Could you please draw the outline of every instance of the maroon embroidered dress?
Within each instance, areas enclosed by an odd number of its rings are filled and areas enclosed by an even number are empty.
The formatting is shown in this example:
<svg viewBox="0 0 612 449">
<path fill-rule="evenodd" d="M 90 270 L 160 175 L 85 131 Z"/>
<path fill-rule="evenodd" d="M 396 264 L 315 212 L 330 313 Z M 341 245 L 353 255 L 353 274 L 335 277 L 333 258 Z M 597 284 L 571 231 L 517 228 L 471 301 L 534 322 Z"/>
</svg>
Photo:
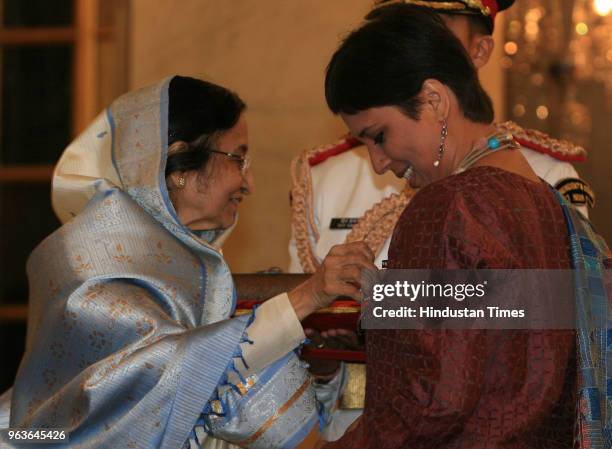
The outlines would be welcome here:
<svg viewBox="0 0 612 449">
<path fill-rule="evenodd" d="M 559 449 L 572 447 L 575 408 L 576 368 L 573 331 L 477 330 L 449 331 L 376 330 L 367 332 L 367 383 L 364 415 L 358 425 L 337 442 L 326 445 L 326 449 L 349 448 L 372 449 L 408 448 L 412 449 L 449 448 Z M 570 269 L 569 243 L 562 209 L 548 186 L 494 167 L 477 167 L 425 187 L 415 196 L 401 216 L 395 229 L 389 252 L 389 268 L 416 268 L 533 268 Z"/>
</svg>

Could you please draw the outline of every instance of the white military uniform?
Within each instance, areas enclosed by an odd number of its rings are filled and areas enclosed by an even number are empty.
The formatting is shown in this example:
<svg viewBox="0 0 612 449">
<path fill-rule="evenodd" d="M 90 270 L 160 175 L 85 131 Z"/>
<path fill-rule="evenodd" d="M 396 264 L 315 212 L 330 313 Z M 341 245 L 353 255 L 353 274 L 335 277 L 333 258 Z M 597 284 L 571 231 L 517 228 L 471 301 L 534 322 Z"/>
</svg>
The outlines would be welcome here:
<svg viewBox="0 0 612 449">
<path fill-rule="evenodd" d="M 388 217 L 393 215 L 392 225 L 394 225 L 413 192 L 403 179 L 399 179 L 390 171 L 382 175 L 377 175 L 372 168 L 366 147 L 348 137 L 334 144 L 307 151 L 294 160 L 292 167 L 293 182 L 292 197 L 292 238 L 290 242 L 290 272 L 313 272 L 333 246 L 351 240 L 350 233 L 367 211 L 374 212 L 381 203 L 400 192 L 411 192 L 401 201 L 396 201 L 398 210 L 384 210 L 377 216 Z M 588 186 L 578 178 L 578 174 L 570 163 L 562 160 L 584 160 L 586 153 L 584 149 L 565 141 L 557 141 L 537 131 L 523 129 L 509 121 L 497 127 L 511 132 L 522 146 L 521 151 L 537 175 L 552 186 L 569 186 L 563 194 L 587 217 L 587 203 L 593 204 L 593 195 Z M 340 438 L 346 429 L 360 414 L 360 409 L 345 410 L 339 409 L 333 413 L 331 421 L 323 436 L 330 441 Z M 382 261 L 386 259 L 393 226 L 388 226 L 382 242 L 372 248 L 376 254 L 375 264 L 382 268 Z M 352 380 L 344 379 L 338 383 L 344 385 Z M 374 230 L 380 228 L 374 224 L 370 229 Z M 579 183 L 579 193 L 574 187 Z M 367 241 L 367 231 L 362 237 Z M 312 165 L 313 158 L 319 160 Z"/>
</svg>

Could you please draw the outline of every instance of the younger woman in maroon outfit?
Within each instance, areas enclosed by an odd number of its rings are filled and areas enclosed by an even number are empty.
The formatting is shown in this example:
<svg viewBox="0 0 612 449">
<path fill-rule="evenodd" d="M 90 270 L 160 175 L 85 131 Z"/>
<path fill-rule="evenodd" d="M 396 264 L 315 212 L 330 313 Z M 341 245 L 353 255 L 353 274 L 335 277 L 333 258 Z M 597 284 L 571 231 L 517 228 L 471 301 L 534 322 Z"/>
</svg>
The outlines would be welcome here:
<svg viewBox="0 0 612 449">
<path fill-rule="evenodd" d="M 379 174 L 391 169 L 396 175 L 408 178 L 413 187 L 422 187 L 404 211 L 396 227 L 389 251 L 389 268 L 468 269 L 571 269 L 570 244 L 563 209 L 551 188 L 538 178 L 510 139 L 499 147 L 502 136 L 494 135 L 492 103 L 479 84 L 475 70 L 460 43 L 434 14 L 406 5 L 397 5 L 388 13 L 382 12 L 350 35 L 332 57 L 326 76 L 326 97 L 331 110 L 341 116 L 353 134 L 368 147 L 373 167 Z M 367 333 L 367 383 L 364 415 L 342 439 L 324 448 L 396 449 L 457 448 L 552 449 L 573 448 L 576 411 L 576 352 L 574 331 L 500 330 L 374 330 Z"/>
</svg>

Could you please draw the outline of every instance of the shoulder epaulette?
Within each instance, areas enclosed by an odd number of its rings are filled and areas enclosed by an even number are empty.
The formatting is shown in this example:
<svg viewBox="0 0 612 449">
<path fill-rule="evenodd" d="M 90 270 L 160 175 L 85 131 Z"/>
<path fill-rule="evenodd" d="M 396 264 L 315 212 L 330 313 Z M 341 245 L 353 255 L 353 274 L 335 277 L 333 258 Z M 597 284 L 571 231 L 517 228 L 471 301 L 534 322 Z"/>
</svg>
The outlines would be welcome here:
<svg viewBox="0 0 612 449">
<path fill-rule="evenodd" d="M 345 152 L 355 147 L 360 145 L 360 141 L 352 136 L 347 136 L 336 142 L 310 150 L 309 158 L 308 160 L 311 167 L 319 164 L 331 157 Z"/>
<path fill-rule="evenodd" d="M 569 162 L 584 162 L 587 158 L 587 152 L 583 147 L 568 141 L 555 139 L 542 132 L 535 130 L 523 128 L 511 121 L 495 125 L 501 130 L 509 132 L 514 136 L 515 140 L 523 146 L 537 152 L 546 154 L 556 159 Z"/>
</svg>

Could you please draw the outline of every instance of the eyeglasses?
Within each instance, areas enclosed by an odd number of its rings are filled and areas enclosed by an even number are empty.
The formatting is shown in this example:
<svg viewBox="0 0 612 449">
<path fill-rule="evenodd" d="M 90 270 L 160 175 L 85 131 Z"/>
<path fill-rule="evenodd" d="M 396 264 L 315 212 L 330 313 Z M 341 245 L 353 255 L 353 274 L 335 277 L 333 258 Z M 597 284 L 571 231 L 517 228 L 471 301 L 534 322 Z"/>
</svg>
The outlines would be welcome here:
<svg viewBox="0 0 612 449">
<path fill-rule="evenodd" d="M 225 152 L 217 150 L 210 150 L 210 152 L 225 155 L 230 159 L 238 162 L 240 170 L 242 175 L 246 175 L 247 172 L 250 166 L 251 160 L 249 155 L 242 155 L 234 153 L 229 152 Z"/>
</svg>

